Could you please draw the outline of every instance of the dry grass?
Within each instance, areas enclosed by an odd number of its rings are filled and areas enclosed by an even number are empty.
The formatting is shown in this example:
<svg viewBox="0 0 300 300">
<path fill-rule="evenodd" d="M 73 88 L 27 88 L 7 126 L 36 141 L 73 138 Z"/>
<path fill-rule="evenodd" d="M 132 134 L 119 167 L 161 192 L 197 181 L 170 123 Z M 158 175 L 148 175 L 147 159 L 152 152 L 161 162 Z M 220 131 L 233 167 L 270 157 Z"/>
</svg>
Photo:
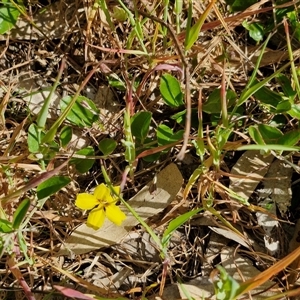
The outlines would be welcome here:
<svg viewBox="0 0 300 300">
<path fill-rule="evenodd" d="M 33 17 L 37 29 L 33 29 L 25 19 L 10 35 L 1 36 L 0 49 L 0 81 L 3 99 L 0 105 L 2 119 L 0 147 L 0 197 L 4 197 L 19 189 L 42 171 L 37 162 L 31 159 L 27 144 L 28 127 L 37 118 L 26 102 L 26 94 L 31 93 L 26 82 L 36 82 L 30 87 L 37 91 L 53 84 L 60 66 L 62 56 L 66 57 L 66 66 L 57 92 L 59 96 L 74 94 L 92 69 L 98 69 L 83 89 L 82 94 L 92 98 L 97 92 L 99 87 L 108 87 L 108 75 L 115 74 L 124 81 L 128 92 L 136 82 L 146 81 L 131 97 L 124 90 L 115 88 L 106 89 L 105 99 L 115 103 L 103 103 L 103 97 L 93 99 L 101 111 L 102 128 L 76 128 L 77 138 L 84 138 L 83 143 L 97 149 L 98 142 L 107 137 L 113 137 L 119 145 L 114 154 L 102 160 L 113 183 L 120 183 L 127 163 L 124 159 L 122 142 L 123 134 L 123 115 L 127 100 L 133 101 L 135 111 L 149 111 L 153 113 L 153 125 L 165 122 L 175 129 L 183 129 L 170 118 L 176 112 L 163 104 L 158 88 L 161 72 L 150 72 L 159 64 L 182 67 L 183 62 L 176 46 L 183 47 L 188 1 L 184 1 L 177 35 L 179 46 L 154 18 L 163 19 L 164 8 L 163 1 L 138 1 L 137 9 L 154 17 L 149 19 L 137 13 L 136 20 L 142 24 L 143 37 L 141 43 L 133 33 L 133 27 L 129 20 L 117 21 L 113 16 L 110 22 L 101 6 L 93 9 L 93 2 L 59 0 L 49 5 L 46 1 L 30 3 L 26 6 L 29 18 Z M 30 266 L 17 245 L 11 251 L 15 253 L 14 258 L 4 249 L 0 263 L 1 299 L 25 299 L 24 288 L 17 280 L 24 278 L 32 294 L 33 299 L 64 299 L 58 292 L 53 292 L 53 286 L 57 284 L 87 293 L 108 296 L 121 295 L 138 300 L 151 284 L 160 282 L 163 267 L 157 251 L 142 227 L 133 228 L 134 245 L 127 240 L 121 245 L 73 257 L 56 256 L 60 247 L 77 226 L 85 222 L 86 216 L 74 206 L 76 194 L 90 189 L 103 180 L 98 159 L 92 169 L 84 175 L 80 175 L 71 167 L 61 172 L 71 178 L 71 183 L 46 201 L 42 208 L 37 209 L 28 221 L 24 237 L 28 248 L 27 256 L 35 262 Z M 197 109 L 200 96 L 204 102 L 214 89 L 223 85 L 222 78 L 237 95 L 242 92 L 254 67 L 260 48 L 250 43 L 246 32 L 240 25 L 243 20 L 262 20 L 272 15 L 271 1 L 260 2 L 242 14 L 231 15 L 224 1 L 218 1 L 209 15 L 195 44 L 185 57 L 190 65 L 190 87 L 192 108 Z M 193 186 L 187 201 L 179 201 L 173 210 L 170 206 L 163 214 L 169 213 L 169 220 L 201 204 L 199 194 L 203 195 L 214 188 L 213 207 L 230 223 L 246 235 L 258 248 L 236 250 L 257 263 L 261 271 L 274 263 L 275 259 L 263 253 L 263 230 L 257 224 L 255 215 L 246 205 L 236 210 L 236 203 L 214 182 L 220 182 L 228 187 L 230 171 L 240 155 L 234 151 L 228 151 L 223 157 L 221 170 L 213 169 L 201 178 L 198 185 Z M 213 249 L 207 249 L 212 233 L 208 226 L 220 226 L 220 221 L 212 213 L 205 213 L 190 222 L 178 231 L 174 237 L 169 250 L 173 259 L 168 275 L 166 286 L 180 278 L 186 281 L 200 276 L 207 277 L 221 258 L 217 254 L 229 241 L 224 240 Z M 155 164 L 140 161 L 135 172 L 134 180 L 127 181 L 123 198 L 128 199 L 153 178 L 153 174 L 171 161 L 175 161 L 182 145 L 178 143 Z M 281 66 L 287 58 L 284 42 L 277 43 L 283 36 L 279 31 L 270 42 L 273 47 L 263 58 L 259 75 L 263 78 Z M 263 122 L 271 117 L 269 111 L 262 109 L 252 97 L 245 105 L 243 128 L 236 128 L 236 135 L 231 142 L 238 142 L 247 137 L 245 128 L 258 121 Z M 10 218 L 24 197 L 32 200 L 29 212 L 39 205 L 34 189 L 15 197 L 3 208 Z M 184 162 L 177 162 L 186 182 L 200 163 L 192 147 L 188 147 L 189 152 Z M 60 164 L 73 154 L 76 144 L 76 140 L 70 147 L 59 152 L 48 170 Z M 196 21 L 206 9 L 208 1 L 194 1 L 193 17 Z M 166 21 L 176 31 L 176 17 L 170 4 Z M 160 224 L 161 216 L 154 216 L 151 225 L 160 233 L 167 224 Z M 57 117 L 58 108 L 54 105 L 46 126 L 51 126 Z M 113 1 L 106 2 L 108 11 L 112 17 L 114 9 L 121 6 Z M 149 289 L 148 298 L 159 291 L 156 286 Z M 279 275 L 283 290 L 286 284 L 283 273 Z M 197 128 L 192 124 L 191 137 L 197 136 Z M 207 117 L 203 125 L 215 130 Z M 147 51 L 148 55 L 136 54 L 130 50 Z M 37 20 L 41 8 L 45 8 L 45 13 Z M 284 221 L 295 221 L 296 213 Z M 276 89 L 275 82 L 270 82 L 271 87 Z M 294 126 L 292 122 L 287 127 Z"/>
</svg>

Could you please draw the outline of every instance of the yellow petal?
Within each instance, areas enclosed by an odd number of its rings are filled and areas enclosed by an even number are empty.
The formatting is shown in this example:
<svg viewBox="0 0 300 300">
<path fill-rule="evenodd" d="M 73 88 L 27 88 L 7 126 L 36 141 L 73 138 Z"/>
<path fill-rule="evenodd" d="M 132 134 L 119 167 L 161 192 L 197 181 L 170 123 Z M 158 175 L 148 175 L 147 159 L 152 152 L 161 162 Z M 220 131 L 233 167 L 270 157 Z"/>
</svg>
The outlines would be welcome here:
<svg viewBox="0 0 300 300">
<path fill-rule="evenodd" d="M 100 201 L 102 202 L 106 202 L 107 201 L 106 199 L 110 197 L 110 191 L 108 187 L 103 183 L 102 183 L 96 187 L 94 192 L 94 196 Z"/>
<path fill-rule="evenodd" d="M 119 207 L 113 204 L 112 204 L 105 207 L 105 212 L 108 219 L 115 224 L 119 226 L 120 226 L 122 222 L 126 219 L 126 215 L 121 210 Z"/>
<path fill-rule="evenodd" d="M 89 215 L 87 221 L 87 226 L 93 228 L 94 230 L 98 230 L 103 224 L 105 219 L 105 212 L 103 208 L 97 208 L 93 210 L 92 210 Z"/>
<path fill-rule="evenodd" d="M 105 199 L 107 203 L 114 203 L 114 204 L 116 203 L 118 199 L 117 196 L 116 197 L 114 193 L 111 193 L 110 197 L 108 197 Z M 113 186 L 112 188 L 116 193 L 118 196 L 120 193 L 120 186 Z"/>
<path fill-rule="evenodd" d="M 87 210 L 94 208 L 95 206 L 99 204 L 99 202 L 95 196 L 87 193 L 81 193 L 79 194 L 78 194 L 76 199 L 75 204 L 78 208 L 82 209 Z"/>
<path fill-rule="evenodd" d="M 113 186 L 113 190 L 115 191 L 117 195 L 120 195 L 120 186 Z"/>
</svg>

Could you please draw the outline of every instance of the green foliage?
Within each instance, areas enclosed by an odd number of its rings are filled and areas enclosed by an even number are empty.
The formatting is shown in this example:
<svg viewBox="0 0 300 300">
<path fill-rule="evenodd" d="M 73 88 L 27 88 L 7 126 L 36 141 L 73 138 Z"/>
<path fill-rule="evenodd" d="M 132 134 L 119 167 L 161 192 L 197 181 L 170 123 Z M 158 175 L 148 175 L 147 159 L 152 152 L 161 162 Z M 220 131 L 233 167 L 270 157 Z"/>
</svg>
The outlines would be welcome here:
<svg viewBox="0 0 300 300">
<path fill-rule="evenodd" d="M 18 8 L 9 0 L 3 0 L 1 1 L 0 14 L 0 34 L 2 34 L 6 33 L 14 27 L 20 14 L 20 12 Z M 24 9 L 23 5 L 21 1 L 15 1 L 15 3 L 17 3 L 19 7 Z"/>
<path fill-rule="evenodd" d="M 235 12 L 247 9 L 250 6 L 256 3 L 258 1 L 256 0 L 226 0 L 227 5 L 230 5 L 231 10 L 234 12 Z"/>
<path fill-rule="evenodd" d="M 127 19 L 127 15 L 123 8 L 117 7 L 118 6 L 113 6 L 113 17 L 119 22 L 125 22 Z"/>
<path fill-rule="evenodd" d="M 220 166 L 221 161 L 222 157 L 222 154 L 224 150 L 224 147 L 228 140 L 232 132 L 232 128 L 224 128 L 220 126 L 216 127 L 213 133 L 211 138 L 209 140 L 207 147 L 213 157 L 213 163 L 218 169 Z"/>
<path fill-rule="evenodd" d="M 40 142 L 41 144 L 40 135 L 40 131 L 36 124 L 33 123 L 29 126 L 28 131 L 28 136 L 27 140 L 28 148 L 31 153 L 38 153 L 40 150 Z"/>
<path fill-rule="evenodd" d="M 93 123 L 99 120 L 99 110 L 91 100 L 83 96 L 78 96 L 75 102 L 67 116 L 67 120 L 73 124 L 74 125 L 81 127 L 90 127 L 94 124 Z M 62 112 L 63 111 L 64 111 L 68 105 L 72 101 L 72 97 L 71 96 L 67 96 L 62 99 L 60 104 Z"/>
<path fill-rule="evenodd" d="M 183 93 L 182 93 L 179 81 L 176 78 L 169 74 L 165 74 L 161 77 L 160 84 L 160 91 L 163 98 L 166 104 L 172 107 L 178 107 L 184 104 L 183 99 Z"/>
<path fill-rule="evenodd" d="M 214 284 L 216 299 L 219 300 L 235 300 L 239 293 L 239 290 L 240 286 L 238 282 L 229 275 L 228 274 L 224 268 L 219 265 L 217 268 L 219 270 L 220 274 L 219 280 L 215 281 L 214 280 Z"/>
<path fill-rule="evenodd" d="M 10 233 L 14 231 L 14 229 L 12 223 L 7 220 L 3 219 L 0 219 L 0 233 Z"/>
<path fill-rule="evenodd" d="M 46 198 L 53 194 L 54 194 L 67 185 L 71 182 L 70 178 L 65 176 L 54 176 L 41 183 L 37 188 L 37 196 L 39 200 L 42 199 Z"/>
<path fill-rule="evenodd" d="M 294 100 L 297 94 L 297 93 L 292 87 L 291 82 L 289 78 L 283 74 L 278 74 L 277 78 L 277 81 L 280 85 L 283 90 L 284 95 L 289 98 L 290 102 L 293 103 L 294 103 Z"/>
<path fill-rule="evenodd" d="M 74 164 L 77 171 L 83 174 L 87 172 L 93 165 L 95 161 L 95 159 L 93 158 L 80 158 L 74 157 L 70 160 L 70 164 Z M 76 152 L 75 154 L 87 157 L 91 156 L 95 156 L 94 149 L 91 147 L 86 147 Z"/>
<path fill-rule="evenodd" d="M 248 23 L 247 20 L 244 20 L 242 23 L 243 27 L 249 31 L 249 34 L 251 38 L 257 42 L 258 42 L 262 41 L 264 37 L 265 31 L 263 27 L 260 23 Z"/>
<path fill-rule="evenodd" d="M 61 129 L 60 134 L 60 142 L 62 147 L 66 147 L 68 145 L 72 138 L 73 131 L 71 127 L 69 126 L 65 126 Z"/>
<path fill-rule="evenodd" d="M 291 24 L 293 31 L 293 35 L 299 42 L 300 40 L 300 28 L 299 15 L 295 10 L 290 12 L 289 13 L 288 11 L 287 16 Z"/>
<path fill-rule="evenodd" d="M 203 111 L 210 114 L 215 113 L 220 113 L 221 111 L 221 92 L 220 88 L 216 89 L 209 95 L 209 96 L 207 100 L 203 105 Z M 227 106 L 228 108 L 232 106 L 235 102 L 237 97 L 235 92 L 229 89 L 226 92 L 226 100 L 228 101 Z"/>
<path fill-rule="evenodd" d="M 129 109 L 127 108 L 124 113 L 124 126 L 125 140 L 122 140 L 122 142 L 125 147 L 125 159 L 129 164 L 130 174 L 132 178 L 133 176 L 133 165 L 136 158 L 136 149 L 134 141 L 131 130 L 131 120 L 130 116 Z"/>
<path fill-rule="evenodd" d="M 269 125 L 263 124 L 258 124 L 260 125 L 250 126 L 249 129 L 249 133 L 252 139 L 259 145 L 274 145 L 276 144 L 286 146 L 293 146 L 299 142 L 300 138 L 300 129 L 293 130 L 289 132 L 284 134 L 277 128 Z"/>
<path fill-rule="evenodd" d="M 117 142 L 114 139 L 106 138 L 102 140 L 99 143 L 98 147 L 101 152 L 106 156 L 106 155 L 110 155 L 114 151 L 117 146 Z"/>
<path fill-rule="evenodd" d="M 152 114 L 150 112 L 144 111 L 143 111 L 136 113 L 131 119 L 131 129 L 132 135 L 136 137 L 140 142 L 142 145 L 144 141 L 148 134 L 150 126 Z"/>
<path fill-rule="evenodd" d="M 182 130 L 179 131 L 175 133 L 174 134 L 173 130 L 166 125 L 162 124 L 160 124 L 157 129 L 157 136 L 158 144 L 161 145 L 165 145 L 181 140 L 183 136 L 184 131 Z"/>
<path fill-rule="evenodd" d="M 175 230 L 176 230 L 186 222 L 193 216 L 203 210 L 204 209 L 200 208 L 198 209 L 192 210 L 179 216 L 171 221 L 166 229 L 163 234 L 161 241 L 163 247 L 167 248 L 170 240 Z"/>
<path fill-rule="evenodd" d="M 30 206 L 30 200 L 26 198 L 26 199 L 21 202 L 15 212 L 13 216 L 12 226 L 14 229 L 18 229 L 20 226 L 22 222 L 25 217 L 28 210 Z"/>
</svg>

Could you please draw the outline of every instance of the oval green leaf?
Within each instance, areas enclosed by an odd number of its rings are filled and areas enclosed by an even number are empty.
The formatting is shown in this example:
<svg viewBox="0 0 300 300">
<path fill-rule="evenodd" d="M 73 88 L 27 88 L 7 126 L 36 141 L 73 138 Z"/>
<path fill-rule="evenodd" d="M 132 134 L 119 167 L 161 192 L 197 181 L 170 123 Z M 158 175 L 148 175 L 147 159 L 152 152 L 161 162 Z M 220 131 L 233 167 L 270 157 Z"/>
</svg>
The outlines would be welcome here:
<svg viewBox="0 0 300 300">
<path fill-rule="evenodd" d="M 178 107 L 184 104 L 183 99 L 183 95 L 178 81 L 176 78 L 169 74 L 164 74 L 161 79 L 160 82 L 160 91 L 165 103 L 172 107 Z"/>
<path fill-rule="evenodd" d="M 281 137 L 278 140 L 278 144 L 281 145 L 289 146 L 293 146 L 298 143 L 298 142 L 300 139 L 300 129 L 295 129 L 297 130 L 293 130 L 286 133 Z"/>
<path fill-rule="evenodd" d="M 115 149 L 117 147 L 117 143 L 114 139 L 106 138 L 102 140 L 99 143 L 98 147 L 101 152 L 106 156 L 106 155 L 110 155 Z"/>
<path fill-rule="evenodd" d="M 33 123 L 29 126 L 28 131 L 28 137 L 27 142 L 29 151 L 32 153 L 38 153 L 40 148 L 39 134 L 39 130 L 37 126 Z"/>
<path fill-rule="evenodd" d="M 283 135 L 281 131 L 277 128 L 269 125 L 263 124 L 259 124 L 257 127 L 262 137 L 265 142 L 265 144 L 275 144 L 279 141 L 277 140 L 283 136 Z"/>
<path fill-rule="evenodd" d="M 139 139 L 141 143 L 143 143 L 148 134 L 150 126 L 152 114 L 150 112 L 144 111 L 143 111 L 136 113 L 131 119 L 131 131 L 133 135 L 134 136 L 138 139 Z"/>
<path fill-rule="evenodd" d="M 62 147 L 66 147 L 68 145 L 72 138 L 72 128 L 69 126 L 64 126 L 61 131 L 60 134 L 60 139 L 61 145 Z"/>
<path fill-rule="evenodd" d="M 88 159 L 90 158 L 72 158 L 70 161 L 70 163 L 75 165 L 77 171 L 83 174 L 84 173 L 86 173 L 93 165 L 95 161 L 95 159 L 94 158 Z M 86 147 L 76 152 L 76 154 L 86 156 L 86 157 L 91 156 L 95 156 L 95 153 L 93 148 L 91 147 Z"/>
<path fill-rule="evenodd" d="M 25 199 L 20 203 L 13 216 L 12 226 L 14 229 L 18 229 L 20 226 L 22 222 L 25 217 L 28 210 L 30 206 L 30 201 L 29 199 Z"/>
<path fill-rule="evenodd" d="M 182 130 L 178 131 L 177 133 L 173 133 L 173 130 L 166 125 L 162 124 L 160 124 L 157 129 L 157 135 L 158 145 L 166 145 L 180 140 L 184 137 L 183 136 L 184 131 Z"/>
<path fill-rule="evenodd" d="M 83 96 L 78 96 L 75 103 L 70 111 L 67 116 L 67 120 L 73 124 L 80 127 L 90 127 L 94 124 L 93 123 L 99 120 L 99 110 L 91 100 Z M 70 103 L 73 97 L 69 96 L 67 96 L 62 99 L 60 103 L 61 110 L 64 111 L 69 103 Z"/>
<path fill-rule="evenodd" d="M 37 188 L 37 196 L 39 200 L 47 197 L 57 192 L 62 188 L 71 182 L 70 178 L 66 176 L 54 176 L 41 183 Z"/>
</svg>

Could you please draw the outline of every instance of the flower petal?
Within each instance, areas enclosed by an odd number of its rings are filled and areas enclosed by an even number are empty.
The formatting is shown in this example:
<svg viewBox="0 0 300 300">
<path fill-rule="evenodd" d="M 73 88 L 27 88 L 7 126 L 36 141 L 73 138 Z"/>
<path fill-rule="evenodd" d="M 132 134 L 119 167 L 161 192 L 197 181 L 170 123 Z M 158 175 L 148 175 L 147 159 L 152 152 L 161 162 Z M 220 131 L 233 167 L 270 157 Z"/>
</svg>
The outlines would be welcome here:
<svg viewBox="0 0 300 300">
<path fill-rule="evenodd" d="M 95 196 L 87 193 L 79 193 L 76 198 L 75 204 L 78 208 L 82 209 L 87 210 L 94 208 L 95 206 L 99 204 L 99 202 Z"/>
<path fill-rule="evenodd" d="M 103 224 L 105 219 L 105 212 L 103 208 L 101 207 L 99 207 L 91 211 L 88 217 L 87 221 L 87 225 L 88 227 L 92 227 L 94 230 L 98 230 Z"/>
<path fill-rule="evenodd" d="M 110 191 L 108 187 L 103 183 L 102 183 L 96 187 L 94 192 L 94 196 L 101 202 L 105 202 L 107 201 L 106 199 L 110 197 Z"/>
<path fill-rule="evenodd" d="M 115 204 L 118 200 L 117 196 L 113 195 L 115 194 L 111 192 L 110 195 L 110 197 L 107 197 L 105 200 L 106 203 L 111 203 Z M 112 188 L 116 193 L 118 196 L 120 193 L 120 186 L 113 186 Z"/>
<path fill-rule="evenodd" d="M 108 219 L 115 224 L 119 226 L 120 226 L 122 222 L 126 219 L 126 216 L 122 210 L 117 206 L 113 204 L 111 204 L 105 207 L 105 212 Z"/>
</svg>

